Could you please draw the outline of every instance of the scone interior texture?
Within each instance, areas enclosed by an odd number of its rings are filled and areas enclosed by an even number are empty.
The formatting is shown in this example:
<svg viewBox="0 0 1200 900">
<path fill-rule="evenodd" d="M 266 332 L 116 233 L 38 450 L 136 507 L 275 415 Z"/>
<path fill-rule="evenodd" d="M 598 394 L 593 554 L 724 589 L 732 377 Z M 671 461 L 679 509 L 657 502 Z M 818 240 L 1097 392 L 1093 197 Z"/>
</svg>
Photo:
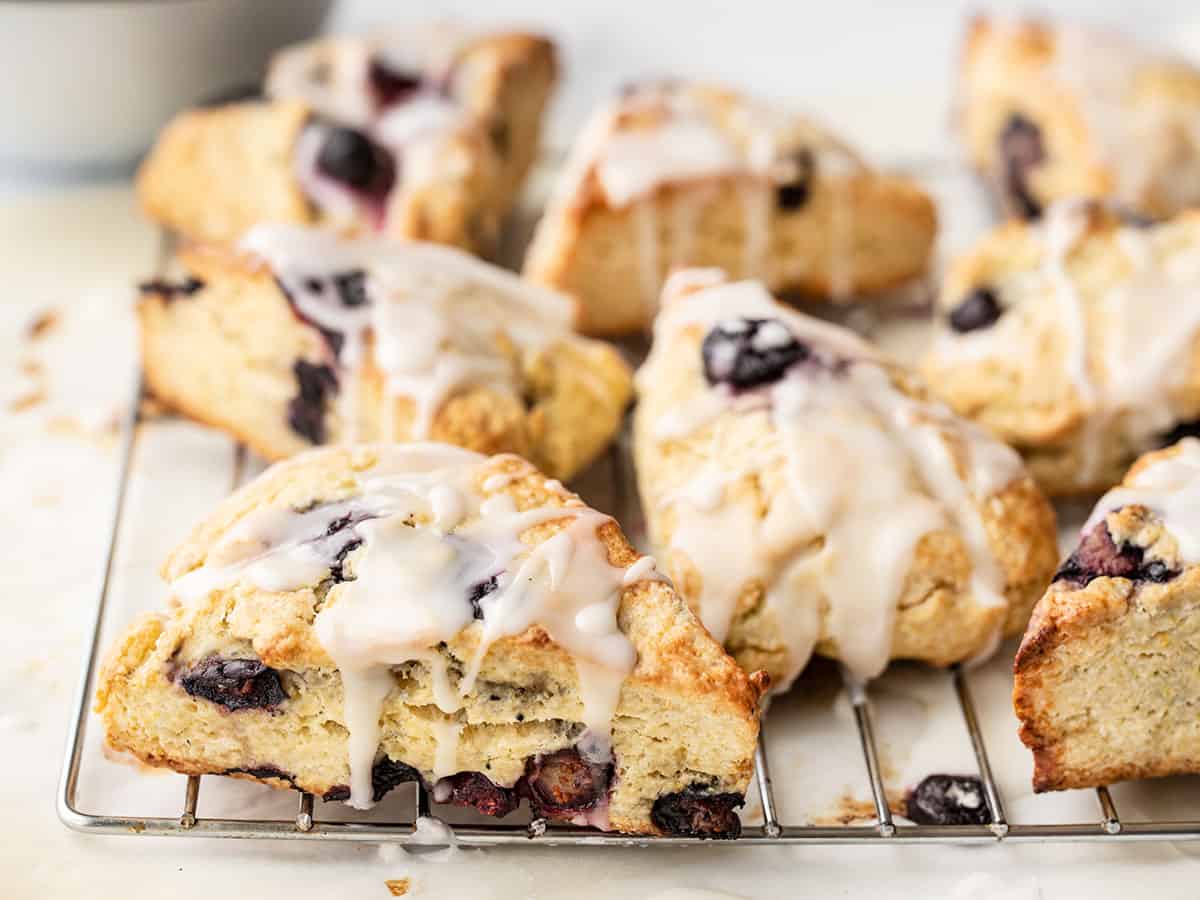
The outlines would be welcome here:
<svg viewBox="0 0 1200 900">
<path fill-rule="evenodd" d="M 1200 203 L 1200 70 L 1184 61 L 1141 47 L 1125 35 L 1075 24 L 979 17 L 969 27 L 963 58 L 959 115 L 962 137 L 972 163 L 992 180 L 1004 205 L 1015 214 L 1034 218 L 1052 201 L 1083 196 L 1112 198 L 1127 208 L 1150 217 L 1165 217 Z"/>
<path fill-rule="evenodd" d="M 663 281 L 670 268 L 683 265 L 719 266 L 739 277 L 763 279 L 773 288 L 824 298 L 846 298 L 889 290 L 924 273 L 937 227 L 932 201 L 910 181 L 876 174 L 842 142 L 811 122 L 721 87 L 682 81 L 636 85 L 594 113 L 576 142 L 527 253 L 525 275 L 570 293 L 579 300 L 581 329 L 592 334 L 625 334 L 649 329 Z"/>
<path fill-rule="evenodd" d="M 741 800 L 751 774 L 761 676 L 747 677 L 709 636 L 648 557 L 639 557 L 613 522 L 514 455 L 487 457 L 447 445 L 422 443 L 319 449 L 279 464 L 225 502 L 166 563 L 172 601 L 167 614 L 142 618 L 119 639 L 102 673 L 97 702 L 111 746 L 181 772 L 238 775 L 368 807 L 399 783 L 421 779 L 439 802 L 459 803 L 502 817 L 527 796 L 536 815 L 626 832 L 736 836 Z"/>
<path fill-rule="evenodd" d="M 637 377 L 635 448 L 639 484 L 652 540 L 669 573 L 712 634 L 748 669 L 766 669 L 776 687 L 787 687 L 815 652 L 840 659 L 861 680 L 877 676 L 891 658 L 913 658 L 941 665 L 988 655 L 1004 633 L 1019 633 L 1056 563 L 1054 512 L 1010 449 L 931 398 L 921 383 L 848 330 L 805 316 L 775 301 L 760 282 L 728 282 L 717 270 L 684 270 L 668 281 L 650 355 Z"/>
<path fill-rule="evenodd" d="M 1200 417 L 1200 306 L 1194 301 L 1200 289 L 1200 214 L 1189 212 L 1161 224 L 1128 219 L 1101 202 L 1082 200 L 1056 203 L 1038 224 L 1011 223 L 996 230 L 950 269 L 941 292 L 937 334 L 922 370 L 930 384 L 956 411 L 983 424 L 1023 453 L 1035 477 L 1050 494 L 1102 491 L 1116 483 L 1136 455 L 1175 439 Z"/>
<path fill-rule="evenodd" d="M 1035 791 L 1101 786 L 1120 780 L 1200 772 L 1200 720 L 1194 710 L 1200 691 L 1200 669 L 1195 665 L 1200 625 L 1200 440 L 1187 438 L 1168 449 L 1153 452 L 1138 460 L 1123 482 L 1100 500 L 1083 529 L 1076 547 L 1035 609 L 1015 663 L 1014 707 L 1021 722 L 1021 739 L 1033 751 Z"/>
<path fill-rule="evenodd" d="M 389 235 L 453 244 L 484 252 L 494 249 L 502 220 L 537 152 L 541 117 L 557 75 L 554 48 L 545 38 L 517 33 L 479 33 L 458 25 L 441 24 L 377 32 L 364 36 L 327 38 L 283 50 L 273 61 L 264 89 L 271 102 L 234 104 L 184 113 L 168 127 L 141 171 L 139 190 L 149 215 L 195 238 L 231 242 L 259 221 L 319 222 L 344 229 L 377 230 Z"/>
<path fill-rule="evenodd" d="M 510 451 L 525 454 L 556 477 L 571 477 L 604 449 L 618 429 L 631 390 L 629 370 L 613 347 L 576 336 L 570 329 L 571 301 L 456 249 L 430 244 L 392 242 L 382 238 L 344 238 L 324 229 L 291 225 L 265 225 L 254 228 L 239 245 L 240 255 L 213 248 L 193 249 L 182 257 L 190 276 L 185 282 L 147 284 L 139 310 L 147 382 L 151 390 L 171 406 L 230 431 L 270 459 L 279 459 L 318 443 L 435 439 L 486 452 Z"/>
</svg>

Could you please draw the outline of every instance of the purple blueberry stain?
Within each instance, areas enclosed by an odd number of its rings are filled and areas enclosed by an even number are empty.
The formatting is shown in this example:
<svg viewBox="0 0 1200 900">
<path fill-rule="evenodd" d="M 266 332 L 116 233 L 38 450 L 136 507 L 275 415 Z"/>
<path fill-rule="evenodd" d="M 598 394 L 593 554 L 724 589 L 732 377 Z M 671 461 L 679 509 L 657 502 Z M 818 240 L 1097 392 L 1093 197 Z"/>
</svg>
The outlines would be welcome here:
<svg viewBox="0 0 1200 900">
<path fill-rule="evenodd" d="M 382 107 L 389 107 L 409 100 L 421 90 L 423 85 L 423 78 L 420 72 L 401 68 L 377 55 L 369 60 L 367 70 L 367 81 L 368 87 L 377 106 Z"/>
<path fill-rule="evenodd" d="M 472 608 L 473 618 L 479 620 L 484 618 L 481 602 L 484 598 L 499 588 L 498 576 L 494 575 L 489 578 L 473 585 L 469 590 L 468 599 Z"/>
<path fill-rule="evenodd" d="M 1030 119 L 1015 112 L 1009 119 L 999 137 L 999 152 L 1001 157 L 1003 186 L 1017 213 L 1024 219 L 1036 219 L 1042 214 L 1041 205 L 1033 196 L 1029 181 L 1032 171 L 1045 160 L 1045 150 L 1040 128 Z"/>
<path fill-rule="evenodd" d="M 906 802 L 906 816 L 919 825 L 987 825 L 990 820 L 983 787 L 979 777 L 935 774 L 926 777 L 909 793 Z"/>
<path fill-rule="evenodd" d="M 748 390 L 780 380 L 789 368 L 809 358 L 813 353 L 807 345 L 798 341 L 784 323 L 777 319 L 755 319 L 739 317 L 719 321 L 705 337 L 701 349 L 705 377 L 711 385 L 727 385 L 735 390 Z"/>
<path fill-rule="evenodd" d="M 965 333 L 990 327 L 999 319 L 1004 311 L 994 290 L 984 286 L 976 288 L 966 295 L 949 313 L 948 320 L 950 327 L 958 333 Z"/>
<path fill-rule="evenodd" d="M 337 376 L 329 365 L 311 363 L 300 358 L 293 366 L 293 373 L 297 383 L 297 394 L 287 404 L 287 421 L 292 430 L 314 444 L 322 444 L 326 437 L 325 411 L 328 401 L 338 390 Z"/>
<path fill-rule="evenodd" d="M 807 148 L 802 148 L 790 157 L 791 169 L 789 180 L 776 186 L 776 206 L 787 213 L 797 211 L 806 205 L 811 193 L 816 164 L 812 151 Z"/>
<path fill-rule="evenodd" d="M 735 793 L 711 793 L 706 791 L 703 785 L 693 785 L 683 791 L 662 795 L 655 800 L 651 812 L 651 822 L 666 834 L 716 839 L 736 839 L 741 834 L 741 822 L 736 810 L 744 804 L 744 797 Z"/>
<path fill-rule="evenodd" d="M 1054 577 L 1054 581 L 1066 581 L 1080 589 L 1099 577 L 1117 577 L 1143 582 L 1164 583 L 1176 577 L 1180 573 L 1159 560 L 1145 561 L 1143 548 L 1127 543 L 1115 544 L 1105 521 L 1101 520 L 1082 536 L 1078 546 L 1062 565 Z"/>
<path fill-rule="evenodd" d="M 278 672 L 256 659 L 230 659 L 212 656 L 201 660 L 176 673 L 176 680 L 187 694 L 221 705 L 230 712 L 246 709 L 273 709 L 288 699 Z"/>
</svg>

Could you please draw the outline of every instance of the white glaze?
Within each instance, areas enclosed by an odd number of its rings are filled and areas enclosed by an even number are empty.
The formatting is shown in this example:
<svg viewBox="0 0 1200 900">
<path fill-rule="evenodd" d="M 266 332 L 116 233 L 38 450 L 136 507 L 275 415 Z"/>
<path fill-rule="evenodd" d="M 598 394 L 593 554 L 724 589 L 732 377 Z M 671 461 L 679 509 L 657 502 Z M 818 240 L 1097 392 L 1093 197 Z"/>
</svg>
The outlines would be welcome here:
<svg viewBox="0 0 1200 900">
<path fill-rule="evenodd" d="M 540 507 L 519 511 L 506 493 L 488 495 L 476 485 L 495 481 L 482 477 L 488 458 L 437 443 L 378 447 L 379 463 L 360 474 L 354 496 L 302 512 L 267 507 L 248 514 L 216 544 L 205 564 L 172 583 L 175 597 L 194 603 L 219 588 L 242 584 L 278 592 L 311 588 L 324 580 L 348 539 L 362 541 L 353 548 L 353 579 L 333 585 L 314 622 L 315 634 L 342 674 L 352 804 L 363 809 L 371 804 L 371 771 L 379 747 L 381 708 L 395 685 L 390 669 L 408 662 L 422 662 L 431 672 L 436 705 L 449 717 L 436 725 L 437 749 L 433 775 L 439 778 L 456 772 L 457 745 L 464 723 L 455 716 L 473 685 L 490 645 L 538 625 L 574 659 L 586 730 L 580 750 L 599 760 L 609 758 L 612 722 L 624 680 L 636 663 L 636 650 L 617 626 L 616 615 L 624 585 L 656 576 L 644 558 L 628 569 L 612 565 L 597 531 L 612 519 L 584 506 Z M 479 629 L 478 650 L 464 676 L 455 684 L 437 647 L 469 627 Z M 533 547 L 521 536 L 534 525 L 561 520 L 562 530 Z M 494 577 L 497 587 L 477 601 L 483 620 L 476 626 L 470 596 L 473 587 Z M 349 514 L 353 524 L 328 534 L 331 524 Z"/>
<path fill-rule="evenodd" d="M 1004 360 L 1005 365 L 1027 368 L 1041 365 L 1036 353 L 1047 330 L 1063 343 L 1062 367 L 1086 414 L 1080 432 L 1082 455 L 1079 477 L 1084 483 L 1098 478 L 1104 461 L 1104 444 L 1117 429 L 1130 446 L 1140 451 L 1151 448 L 1159 437 L 1177 423 L 1166 396 L 1186 375 L 1190 350 L 1200 333 L 1200 250 L 1193 242 L 1173 240 L 1172 223 L 1146 228 L 1122 226 L 1116 234 L 1116 245 L 1127 258 L 1130 272 L 1092 300 L 1082 297 L 1067 264 L 1081 242 L 1094 207 L 1089 201 L 1065 201 L 1052 205 L 1034 234 L 1043 247 L 1041 267 L 1003 279 L 992 286 L 1009 305 L 994 326 L 960 335 L 942 327 L 935 344 L 934 357 L 950 361 Z M 1054 305 L 1049 315 L 1045 308 L 1047 301 Z"/>
<path fill-rule="evenodd" d="M 643 393 L 664 375 L 657 370 L 683 328 L 709 328 L 736 317 L 777 319 L 811 348 L 819 363 L 797 365 L 777 383 L 736 395 L 705 382 L 697 353 L 695 388 L 660 420 L 647 424 L 652 440 L 667 441 L 703 434 L 701 446 L 690 445 L 709 462 L 655 498 L 658 507 L 675 507 L 676 527 L 663 551 L 684 553 L 703 578 L 699 604 L 704 625 L 721 641 L 727 636 L 737 597 L 750 581 L 761 582 L 789 653 L 789 675 L 778 688 L 785 688 L 808 660 L 819 638 L 831 639 L 848 668 L 860 678 L 873 678 L 887 665 L 898 599 L 920 538 L 941 528 L 960 534 L 972 563 L 970 597 L 981 606 L 1004 605 L 1004 578 L 990 548 L 980 508 L 992 494 L 1022 474 L 1017 455 L 937 404 L 913 399 L 895 387 L 875 351 L 849 332 L 781 307 L 758 282 L 721 284 L 713 271 L 682 272 L 668 283 L 651 353 L 637 380 Z M 731 485 L 773 469 L 784 459 L 785 484 L 768 489 L 769 509 L 763 520 L 748 499 L 729 493 Z M 762 417 L 768 424 L 763 447 L 731 447 L 745 432 L 731 433 L 734 423 L 746 416 Z M 765 327 L 755 338 L 777 344 L 777 335 Z M 820 633 L 822 603 L 828 607 L 825 635 Z"/>
<path fill-rule="evenodd" d="M 1113 488 L 1100 499 L 1081 531 L 1084 535 L 1110 513 L 1125 506 L 1134 505 L 1143 506 L 1159 517 L 1176 541 L 1182 561 L 1188 565 L 1200 564 L 1200 440 L 1190 437 L 1179 442 L 1177 453 L 1143 468 L 1129 484 Z"/>
<path fill-rule="evenodd" d="M 381 439 L 399 438 L 393 417 L 398 398 L 409 397 L 416 407 L 409 438 L 427 438 L 438 411 L 449 396 L 473 385 L 486 385 L 495 391 L 519 392 L 520 374 L 496 337 L 503 334 L 520 349 L 533 353 L 569 330 L 573 310 L 568 299 L 452 248 L 420 243 L 400 244 L 375 238 L 345 239 L 325 230 L 288 225 L 261 225 L 250 231 L 240 246 L 265 261 L 283 284 L 301 314 L 324 329 L 342 334 L 344 341 L 335 364 L 340 367 L 338 439 L 348 443 L 360 438 L 358 401 L 360 372 L 369 361 L 384 374 Z M 338 302 L 329 276 L 356 271 L 365 272 L 366 305 L 348 308 Z M 316 277 L 317 290 L 307 283 Z"/>
</svg>

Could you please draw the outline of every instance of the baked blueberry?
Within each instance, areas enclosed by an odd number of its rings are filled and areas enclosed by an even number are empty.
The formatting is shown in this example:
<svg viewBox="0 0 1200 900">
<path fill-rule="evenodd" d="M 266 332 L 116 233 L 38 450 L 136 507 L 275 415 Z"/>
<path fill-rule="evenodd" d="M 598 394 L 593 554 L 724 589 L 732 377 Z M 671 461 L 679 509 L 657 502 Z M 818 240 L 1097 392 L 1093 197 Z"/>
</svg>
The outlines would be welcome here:
<svg viewBox="0 0 1200 900">
<path fill-rule="evenodd" d="M 498 588 L 498 576 L 493 576 L 472 586 L 469 593 L 468 599 L 472 607 L 474 619 L 483 619 L 483 613 L 479 602 Z"/>
<path fill-rule="evenodd" d="M 730 839 L 738 837 L 741 831 L 741 822 L 735 810 L 744 804 L 743 796 L 733 793 L 705 793 L 702 785 L 694 785 L 682 791 L 663 795 L 656 799 L 651 811 L 651 822 L 666 834 L 673 835 L 720 839 Z"/>
<path fill-rule="evenodd" d="M 322 796 L 322 800 L 327 802 L 340 801 L 344 802 L 350 799 L 351 795 L 351 791 L 348 785 L 335 785 L 325 792 Z"/>
<path fill-rule="evenodd" d="M 1189 420 L 1191 421 L 1180 422 L 1168 432 L 1162 435 L 1159 439 L 1159 445 L 1162 447 L 1170 446 L 1187 437 L 1200 437 L 1200 420 Z"/>
<path fill-rule="evenodd" d="M 345 581 L 344 564 L 345 560 L 349 553 L 358 548 L 362 543 L 362 539 L 355 537 L 348 541 L 336 552 L 333 563 L 330 567 L 330 576 L 334 583 L 340 583 Z"/>
<path fill-rule="evenodd" d="M 315 444 L 323 443 L 326 437 L 325 410 L 327 401 L 337 390 L 337 377 L 329 366 L 310 363 L 300 358 L 292 368 L 298 387 L 298 394 L 288 403 L 287 418 L 289 426 L 298 434 Z"/>
<path fill-rule="evenodd" d="M 752 319 L 739 317 L 719 321 L 709 332 L 702 343 L 702 354 L 705 376 L 710 384 L 726 384 L 736 390 L 745 390 L 778 381 L 791 366 L 808 358 L 811 354 L 809 347 L 798 341 L 784 323 L 777 319 Z"/>
<path fill-rule="evenodd" d="M 1032 170 L 1045 160 L 1045 151 L 1040 129 L 1033 121 L 1018 113 L 1014 113 L 1009 119 L 999 137 L 999 150 L 1002 163 L 1003 187 L 1019 215 L 1027 219 L 1036 219 L 1042 214 L 1041 205 L 1034 199 L 1029 181 Z"/>
<path fill-rule="evenodd" d="M 978 287 L 967 294 L 949 314 L 948 319 L 951 328 L 956 332 L 965 333 L 989 327 L 999 319 L 1003 310 L 994 291 L 987 287 Z"/>
<path fill-rule="evenodd" d="M 439 781 L 434 793 L 439 801 L 473 808 L 486 815 L 502 818 L 517 808 L 519 804 L 519 796 L 515 790 L 495 784 L 480 772 L 460 772 Z"/>
<path fill-rule="evenodd" d="M 1079 545 L 1063 564 L 1055 576 L 1054 581 L 1070 581 L 1080 588 L 1100 577 L 1121 577 L 1136 581 L 1148 581 L 1158 583 L 1169 581 L 1180 574 L 1159 560 L 1145 561 L 1143 548 L 1127 543 L 1118 546 L 1113 540 L 1104 520 L 1094 525 L 1086 534 L 1082 535 Z"/>
<path fill-rule="evenodd" d="M 367 82 L 377 106 L 385 107 L 404 102 L 420 90 L 422 85 L 421 73 L 402 69 L 374 55 L 369 61 L 367 71 Z"/>
<path fill-rule="evenodd" d="M 213 656 L 203 659 L 178 672 L 176 678 L 181 687 L 190 695 L 216 703 L 231 711 L 246 709 L 268 709 L 278 706 L 287 698 L 278 672 L 257 659 L 227 659 Z"/>
<path fill-rule="evenodd" d="M 355 190 L 371 196 L 383 196 L 390 190 L 395 178 L 395 168 L 390 155 L 360 131 L 345 127 L 330 127 L 326 131 L 316 162 L 317 167 L 321 172 Z"/>
<path fill-rule="evenodd" d="M 594 807 L 606 793 L 611 775 L 611 767 L 587 762 L 575 748 L 567 748 L 527 762 L 525 784 L 535 816 L 551 818 L 563 817 Z"/>
<path fill-rule="evenodd" d="M 267 765 L 257 767 L 228 769 L 224 774 L 228 775 L 237 774 L 246 774 L 259 779 L 275 779 L 287 782 L 295 787 L 293 776 L 275 766 Z"/>
<path fill-rule="evenodd" d="M 375 762 L 372 771 L 373 798 L 375 802 L 382 800 L 385 795 L 393 789 L 406 782 L 419 782 L 421 778 L 419 772 L 411 766 L 384 756 Z"/>
<path fill-rule="evenodd" d="M 815 173 L 815 158 L 809 148 L 801 148 L 791 158 L 792 170 L 788 181 L 776 186 L 776 206 L 783 211 L 792 212 L 802 208 L 808 201 L 811 191 L 812 180 Z"/>
<path fill-rule="evenodd" d="M 138 286 L 141 293 L 155 294 L 169 302 L 178 298 L 191 296 L 203 288 L 206 284 L 201 280 L 190 276 L 176 283 L 165 279 L 156 279 L 144 282 Z"/>
<path fill-rule="evenodd" d="M 906 805 L 906 816 L 914 822 L 923 825 L 987 825 L 990 819 L 982 784 L 977 777 L 935 774 L 926 777 L 908 794 Z"/>
<path fill-rule="evenodd" d="M 344 307 L 355 308 L 367 305 L 370 301 L 366 289 L 366 273 L 360 269 L 346 272 L 338 273 L 330 277 L 339 300 Z"/>
</svg>

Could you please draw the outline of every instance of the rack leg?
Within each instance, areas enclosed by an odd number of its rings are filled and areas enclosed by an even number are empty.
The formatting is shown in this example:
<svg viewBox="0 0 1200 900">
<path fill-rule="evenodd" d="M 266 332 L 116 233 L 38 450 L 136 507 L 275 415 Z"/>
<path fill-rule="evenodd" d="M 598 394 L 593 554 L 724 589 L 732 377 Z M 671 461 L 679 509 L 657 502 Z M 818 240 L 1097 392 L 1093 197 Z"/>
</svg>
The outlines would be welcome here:
<svg viewBox="0 0 1200 900">
<path fill-rule="evenodd" d="M 953 678 L 956 694 L 972 745 L 982 783 L 991 821 L 991 829 L 999 839 L 1003 837 L 1009 832 L 1002 800 L 990 764 L 975 708 L 966 679 L 966 674 L 958 665 L 954 669 Z"/>
<path fill-rule="evenodd" d="M 196 814 L 201 777 L 196 775 L 187 776 L 184 810 L 179 821 L 180 827 L 184 829 L 191 829 L 196 825 L 197 819 Z"/>
<path fill-rule="evenodd" d="M 883 782 L 878 759 L 878 754 L 873 732 L 873 727 L 865 685 L 854 676 L 843 666 L 841 670 L 843 681 L 853 708 L 861 745 L 871 785 L 878 823 L 878 831 L 882 837 L 891 837 L 896 833 Z"/>
<path fill-rule="evenodd" d="M 1122 829 L 1122 824 L 1119 818 L 1115 804 L 1111 797 L 1108 787 L 1102 786 L 1096 789 L 1103 817 L 1101 826 L 1108 835 L 1115 835 L 1120 833 Z"/>
<path fill-rule="evenodd" d="M 765 728 L 760 723 L 760 731 L 755 754 L 755 772 L 764 819 L 764 832 L 768 837 L 775 838 L 779 837 L 782 833 L 775 805 L 772 782 L 766 748 Z"/>
</svg>

